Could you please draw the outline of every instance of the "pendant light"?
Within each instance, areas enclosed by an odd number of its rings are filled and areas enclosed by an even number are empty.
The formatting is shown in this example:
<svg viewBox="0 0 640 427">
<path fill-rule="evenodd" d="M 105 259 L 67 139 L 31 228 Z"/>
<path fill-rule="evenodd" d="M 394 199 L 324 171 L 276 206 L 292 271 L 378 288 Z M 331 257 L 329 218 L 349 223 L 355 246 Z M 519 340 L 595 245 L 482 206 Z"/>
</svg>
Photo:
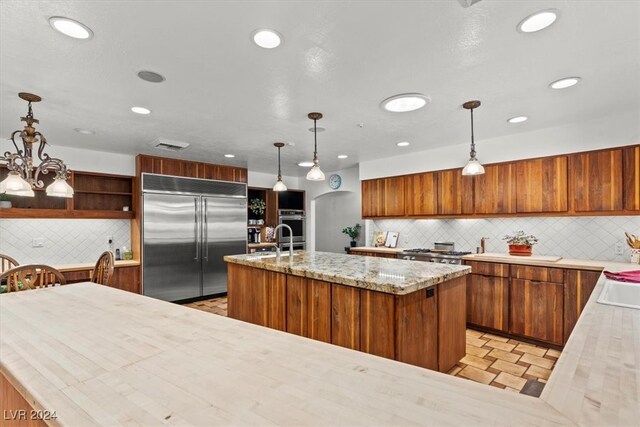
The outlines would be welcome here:
<svg viewBox="0 0 640 427">
<path fill-rule="evenodd" d="M 485 173 L 484 167 L 480 163 L 476 158 L 476 154 L 474 136 L 473 114 L 473 110 L 481 105 L 481 101 L 475 100 L 473 101 L 468 101 L 463 104 L 463 108 L 470 110 L 471 114 L 471 143 L 470 158 L 467 164 L 462 171 L 462 175 L 467 176 L 481 175 Z"/>
<path fill-rule="evenodd" d="M 317 150 L 317 120 L 321 119 L 324 116 L 320 113 L 316 112 L 308 113 L 308 118 L 314 121 L 314 150 L 313 165 L 312 167 L 306 176 L 306 180 L 317 181 L 325 181 L 325 175 L 321 170 L 318 163 Z"/>
<path fill-rule="evenodd" d="M 281 164 L 280 151 L 281 149 L 285 144 L 281 142 L 277 142 L 273 144 L 278 150 L 278 172 L 277 181 L 272 190 L 278 192 L 282 191 L 286 191 L 287 189 L 286 185 L 283 183 L 281 173 Z"/>
</svg>

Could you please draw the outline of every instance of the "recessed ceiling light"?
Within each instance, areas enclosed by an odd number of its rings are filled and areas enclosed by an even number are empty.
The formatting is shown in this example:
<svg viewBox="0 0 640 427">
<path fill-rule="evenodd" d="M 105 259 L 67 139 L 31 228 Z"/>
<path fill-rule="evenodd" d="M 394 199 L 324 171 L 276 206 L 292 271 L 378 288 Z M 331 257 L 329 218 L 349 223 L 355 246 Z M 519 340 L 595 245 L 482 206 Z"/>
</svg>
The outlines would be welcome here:
<svg viewBox="0 0 640 427">
<path fill-rule="evenodd" d="M 311 161 L 304 161 L 299 163 L 298 162 L 298 166 L 303 167 L 311 167 L 315 164 Z"/>
<path fill-rule="evenodd" d="M 406 94 L 401 94 L 393 96 L 384 100 L 380 105 L 383 110 L 391 112 L 408 112 L 417 110 L 425 106 L 430 101 L 430 97 L 417 93 L 408 93 Z"/>
<path fill-rule="evenodd" d="M 81 134 L 86 135 L 91 135 L 95 134 L 95 131 L 84 129 L 78 128 L 74 128 L 75 131 Z"/>
<path fill-rule="evenodd" d="M 554 23 L 558 17 L 559 11 L 555 9 L 546 9 L 548 10 L 543 10 L 530 15 L 524 19 L 518 24 L 517 29 L 518 31 L 526 33 L 530 33 L 539 31 L 548 27 Z"/>
<path fill-rule="evenodd" d="M 582 79 L 579 77 L 569 77 L 561 79 L 560 79 L 550 83 L 549 87 L 553 89 L 562 89 L 570 87 L 575 85 Z"/>
<path fill-rule="evenodd" d="M 236 156 L 233 154 L 225 154 L 224 157 L 229 158 L 233 158 Z"/>
<path fill-rule="evenodd" d="M 131 110 L 135 113 L 143 115 L 147 115 L 151 113 L 151 110 L 148 109 L 143 107 L 138 107 L 136 106 L 131 108 Z"/>
<path fill-rule="evenodd" d="M 508 119 L 507 121 L 512 124 L 519 123 L 526 121 L 529 118 L 526 116 L 516 116 L 518 117 L 513 117 Z"/>
<path fill-rule="evenodd" d="M 268 29 L 260 29 L 262 30 L 257 30 L 252 33 L 252 38 L 254 42 L 259 46 L 266 49 L 270 49 L 278 47 L 281 44 L 283 37 L 276 31 Z"/>
<path fill-rule="evenodd" d="M 165 77 L 158 73 L 151 71 L 146 70 L 142 70 L 137 73 L 138 77 L 143 80 L 148 81 L 146 82 L 159 83 L 165 81 Z"/>
<path fill-rule="evenodd" d="M 344 159 L 348 158 L 348 155 L 342 154 L 341 154 L 336 157 L 339 159 Z"/>
<path fill-rule="evenodd" d="M 397 146 L 402 147 L 409 146 L 410 144 L 409 142 L 405 141 L 401 142 L 400 142 L 396 144 Z"/>
<path fill-rule="evenodd" d="M 78 39 L 88 39 L 94 36 L 92 30 L 85 25 L 77 21 L 67 18 L 58 16 L 54 16 L 49 18 L 49 22 L 51 27 L 57 31 L 67 36 Z"/>
</svg>

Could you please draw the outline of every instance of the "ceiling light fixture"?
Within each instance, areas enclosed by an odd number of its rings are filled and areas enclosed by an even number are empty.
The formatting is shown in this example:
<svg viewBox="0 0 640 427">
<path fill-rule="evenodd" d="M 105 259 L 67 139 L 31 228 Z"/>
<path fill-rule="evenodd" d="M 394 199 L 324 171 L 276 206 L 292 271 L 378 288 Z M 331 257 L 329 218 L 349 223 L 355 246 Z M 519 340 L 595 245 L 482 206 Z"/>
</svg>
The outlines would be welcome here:
<svg viewBox="0 0 640 427">
<path fill-rule="evenodd" d="M 463 104 L 463 108 L 471 110 L 471 143 L 470 158 L 467 164 L 462 171 L 462 175 L 466 176 L 481 175 L 485 173 L 484 167 L 480 164 L 476 157 L 475 143 L 474 138 L 473 110 L 481 105 L 481 101 L 475 100 L 473 101 L 468 101 Z"/>
<path fill-rule="evenodd" d="M 85 25 L 79 22 L 69 18 L 57 16 L 49 17 L 49 23 L 52 28 L 65 35 L 77 39 L 89 39 L 93 37 L 93 31 Z"/>
<path fill-rule="evenodd" d="M 229 158 L 235 158 L 235 155 L 233 154 L 225 154 L 224 157 Z"/>
<path fill-rule="evenodd" d="M 575 85 L 580 82 L 581 78 L 579 77 L 567 77 L 555 81 L 549 84 L 549 87 L 553 89 L 563 89 L 571 87 Z"/>
<path fill-rule="evenodd" d="M 549 9 L 537 12 L 525 18 L 518 24 L 517 29 L 519 32 L 528 33 L 536 32 L 546 28 L 553 24 L 556 21 L 559 14 L 559 11 L 555 9 Z"/>
<path fill-rule="evenodd" d="M 86 135 L 92 135 L 96 133 L 95 131 L 91 130 L 78 128 L 74 128 L 75 131 L 81 134 Z"/>
<path fill-rule="evenodd" d="M 509 118 L 507 121 L 512 124 L 520 123 L 524 122 L 528 120 L 528 117 L 526 116 L 517 116 L 515 117 Z"/>
<path fill-rule="evenodd" d="M 348 158 L 348 155 L 342 154 L 341 154 L 336 157 L 339 159 L 344 159 Z"/>
<path fill-rule="evenodd" d="M 55 172 L 54 182 L 46 188 L 46 194 L 50 196 L 72 198 L 74 193 L 73 188 L 67 183 L 68 175 L 67 167 L 61 159 L 53 158 L 44 152 L 47 142 L 45 137 L 32 126 L 36 123 L 40 123 L 38 119 L 34 118 L 32 108 L 32 102 L 41 102 L 41 97 L 33 94 L 21 92 L 17 95 L 28 103 L 28 114 L 20 119 L 26 123 L 23 130 L 17 130 L 12 133 L 10 138 L 16 150 L 15 154 L 8 151 L 0 159 L 0 163 L 4 163 L 9 171 L 8 177 L 0 183 L 0 193 L 5 193 L 11 195 L 35 197 L 33 188 L 44 188 L 44 183 L 40 178 L 40 174 L 46 175 L 50 172 Z M 34 170 L 33 147 L 37 142 L 39 146 L 37 152 L 40 163 Z M 19 149 L 15 139 L 17 135 L 22 139 L 23 148 Z"/>
<path fill-rule="evenodd" d="M 298 166 L 303 167 L 310 167 L 314 165 L 314 163 L 310 161 L 303 161 L 298 163 Z"/>
<path fill-rule="evenodd" d="M 131 111 L 137 114 L 144 115 L 148 115 L 152 112 L 149 109 L 142 107 L 135 106 L 131 108 Z"/>
<path fill-rule="evenodd" d="M 285 144 L 281 142 L 277 142 L 273 144 L 278 150 L 278 172 L 277 181 L 275 185 L 273 187 L 273 191 L 278 192 L 282 191 L 286 191 L 287 189 L 286 185 L 284 184 L 282 180 L 281 169 L 281 157 L 280 155 L 281 149 Z"/>
<path fill-rule="evenodd" d="M 430 101 L 430 97 L 417 93 L 407 93 L 392 96 L 382 101 L 380 105 L 383 110 L 391 112 L 408 112 L 417 110 L 424 107 Z"/>
<path fill-rule="evenodd" d="M 402 141 L 404 142 L 398 142 L 396 145 L 399 147 L 405 147 L 410 145 L 410 143 L 406 141 Z"/>
<path fill-rule="evenodd" d="M 306 176 L 306 180 L 317 181 L 325 181 L 325 175 L 321 170 L 318 163 L 317 148 L 317 120 L 319 120 L 324 116 L 320 113 L 316 112 L 308 113 L 308 118 L 314 121 L 314 150 L 313 165 L 312 167 Z"/>
<path fill-rule="evenodd" d="M 278 47 L 282 42 L 283 38 L 281 34 L 276 31 L 269 29 L 260 29 L 262 30 L 257 30 L 252 33 L 252 38 L 255 44 L 263 48 L 268 49 L 272 49 Z"/>
<path fill-rule="evenodd" d="M 137 73 L 137 76 L 141 79 L 148 82 L 155 83 L 159 83 L 165 81 L 165 77 L 158 73 L 151 71 L 146 70 L 142 70 Z"/>
</svg>

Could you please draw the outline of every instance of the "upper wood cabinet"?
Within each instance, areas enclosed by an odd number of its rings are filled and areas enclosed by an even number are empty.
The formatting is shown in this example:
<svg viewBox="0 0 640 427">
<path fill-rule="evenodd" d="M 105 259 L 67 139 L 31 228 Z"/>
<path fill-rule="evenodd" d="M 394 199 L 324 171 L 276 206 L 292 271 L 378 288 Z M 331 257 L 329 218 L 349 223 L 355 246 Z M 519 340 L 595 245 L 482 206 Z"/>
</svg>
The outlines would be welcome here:
<svg viewBox="0 0 640 427">
<path fill-rule="evenodd" d="M 417 174 L 405 176 L 404 184 L 405 194 L 405 213 L 409 216 L 432 215 L 437 213 L 438 198 L 437 185 L 437 174 L 432 172 Z"/>
<path fill-rule="evenodd" d="M 516 212 L 516 183 L 515 164 L 511 163 L 505 163 L 485 166 L 485 174 L 474 177 L 474 212 L 477 214 L 504 214 Z"/>
<path fill-rule="evenodd" d="M 577 212 L 587 212 L 618 211 L 623 209 L 623 186 L 622 149 L 617 149 L 592 152 L 580 153 L 571 156 L 571 174 L 573 181 L 573 209 Z"/>
<path fill-rule="evenodd" d="M 405 200 L 404 179 L 403 175 L 398 177 L 384 178 L 362 181 L 361 185 L 362 191 L 362 215 L 364 218 L 371 217 L 401 217 L 405 215 Z"/>
<path fill-rule="evenodd" d="M 568 184 L 567 165 L 568 161 L 566 156 L 553 157 L 521 161 L 516 163 L 517 213 L 564 212 L 568 211 Z"/>
<path fill-rule="evenodd" d="M 437 178 L 437 214 L 444 215 L 472 214 L 474 209 L 473 202 L 473 178 L 468 176 L 462 176 L 462 169 L 455 169 L 436 172 Z"/>
<path fill-rule="evenodd" d="M 640 146 L 633 146 L 623 149 L 623 165 L 624 187 L 624 210 L 640 211 Z"/>
<path fill-rule="evenodd" d="M 136 157 L 137 165 L 137 174 L 144 173 L 151 173 L 196 178 L 200 178 L 226 181 L 247 182 L 247 169 L 245 168 L 189 161 L 151 156 L 140 155 Z"/>
</svg>

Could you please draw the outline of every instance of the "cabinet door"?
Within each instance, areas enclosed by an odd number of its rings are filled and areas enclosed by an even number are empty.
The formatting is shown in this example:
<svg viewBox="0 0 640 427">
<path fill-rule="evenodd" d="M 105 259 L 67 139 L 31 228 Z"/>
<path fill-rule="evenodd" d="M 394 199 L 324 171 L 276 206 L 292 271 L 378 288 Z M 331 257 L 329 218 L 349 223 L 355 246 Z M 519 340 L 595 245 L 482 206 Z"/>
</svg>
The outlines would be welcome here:
<svg viewBox="0 0 640 427">
<path fill-rule="evenodd" d="M 382 180 L 376 179 L 371 180 L 365 180 L 361 182 L 362 196 L 362 218 L 374 217 L 382 216 L 383 194 L 383 186 Z"/>
<path fill-rule="evenodd" d="M 332 344 L 356 350 L 360 350 L 360 289 L 353 287 L 335 284 L 330 285 L 332 289 L 331 304 L 332 308 L 331 331 Z"/>
<path fill-rule="evenodd" d="M 437 172 L 437 214 L 442 215 L 472 214 L 474 209 L 473 202 L 473 177 L 467 176 L 462 176 L 462 169 L 449 170 Z"/>
<path fill-rule="evenodd" d="M 153 173 L 158 174 L 162 173 L 162 165 L 161 158 L 150 156 L 138 155 L 136 159 L 137 165 L 137 174 L 146 173 Z"/>
<path fill-rule="evenodd" d="M 363 289 L 360 292 L 361 319 L 360 317 L 361 332 L 360 339 L 360 350 L 367 353 L 391 359 L 395 359 L 395 345 L 396 341 L 395 332 L 395 295 Z"/>
<path fill-rule="evenodd" d="M 563 284 L 532 281 L 512 278 L 510 289 L 510 333 L 516 334 L 559 345 L 563 345 Z"/>
<path fill-rule="evenodd" d="M 405 180 L 404 184 L 405 190 L 405 214 L 410 216 L 433 215 L 437 213 L 437 182 L 436 173 L 428 172 L 430 173 L 424 173 L 405 176 Z"/>
<path fill-rule="evenodd" d="M 467 276 L 467 322 L 476 325 L 506 332 L 508 331 L 509 287 L 509 279 L 505 277 L 490 276 L 475 274 L 471 274 Z"/>
<path fill-rule="evenodd" d="M 186 176 L 185 171 L 186 162 L 181 160 L 164 158 L 161 162 L 162 164 L 161 173 L 165 175 L 182 176 Z"/>
<path fill-rule="evenodd" d="M 564 338 L 565 344 L 568 339 L 594 288 L 602 272 L 597 271 L 569 270 L 566 271 L 566 280 L 564 288 Z"/>
<path fill-rule="evenodd" d="M 404 216 L 405 206 L 404 177 L 400 175 L 399 177 L 385 178 L 383 180 L 383 215 L 387 217 L 397 217 Z"/>
<path fill-rule="evenodd" d="M 564 212 L 568 211 L 567 156 L 558 156 L 549 158 L 520 161 L 516 165 L 517 209 L 518 213 L 543 212 Z"/>
<path fill-rule="evenodd" d="M 515 165 L 511 163 L 506 164 L 501 164 L 485 166 L 485 174 L 474 177 L 474 210 L 476 214 L 493 214 L 516 213 L 516 192 Z"/>
<path fill-rule="evenodd" d="M 582 153 L 571 156 L 571 172 L 573 180 L 573 207 L 576 212 L 594 212 L 623 210 L 623 185 L 622 152 L 621 148 L 603 151 Z"/>
<path fill-rule="evenodd" d="M 624 187 L 624 209 L 627 210 L 640 211 L 640 145 L 636 146 L 628 147 L 623 150 L 623 165 Z"/>
<path fill-rule="evenodd" d="M 114 269 L 114 274 L 108 286 L 139 294 L 141 294 L 140 266 L 132 266 L 130 267 L 118 267 Z"/>
</svg>

